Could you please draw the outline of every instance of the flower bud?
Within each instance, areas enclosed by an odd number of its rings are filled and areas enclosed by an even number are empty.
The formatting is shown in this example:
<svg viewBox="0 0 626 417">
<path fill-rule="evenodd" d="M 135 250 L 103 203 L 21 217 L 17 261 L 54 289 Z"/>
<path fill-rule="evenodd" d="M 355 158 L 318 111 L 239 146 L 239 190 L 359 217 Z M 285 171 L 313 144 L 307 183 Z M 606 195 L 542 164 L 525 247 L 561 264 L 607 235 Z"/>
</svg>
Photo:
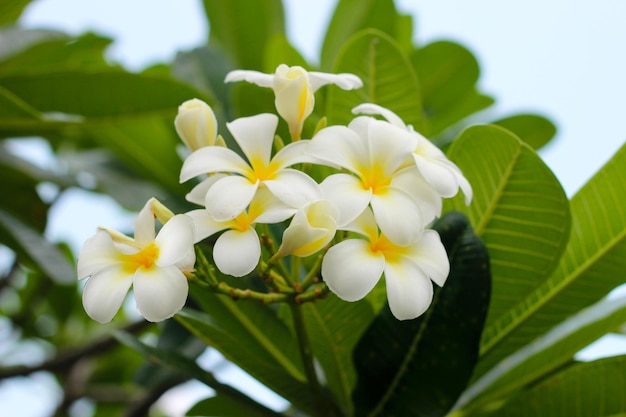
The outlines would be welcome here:
<svg viewBox="0 0 626 417">
<path fill-rule="evenodd" d="M 197 99 L 192 99 L 185 102 L 179 106 L 178 113 L 175 119 L 175 127 L 179 136 L 186 146 L 192 151 L 194 151 L 203 147 L 216 145 L 217 135 L 217 121 L 214 113 L 210 106 L 201 100 Z"/>
<path fill-rule="evenodd" d="M 299 138 L 304 121 L 313 111 L 314 103 L 314 92 L 309 80 L 309 76 L 306 70 L 297 66 L 289 67 L 285 65 L 280 65 L 277 69 L 273 81 L 273 88 L 275 92 L 275 104 L 278 112 L 288 124 L 291 135 Z"/>
</svg>

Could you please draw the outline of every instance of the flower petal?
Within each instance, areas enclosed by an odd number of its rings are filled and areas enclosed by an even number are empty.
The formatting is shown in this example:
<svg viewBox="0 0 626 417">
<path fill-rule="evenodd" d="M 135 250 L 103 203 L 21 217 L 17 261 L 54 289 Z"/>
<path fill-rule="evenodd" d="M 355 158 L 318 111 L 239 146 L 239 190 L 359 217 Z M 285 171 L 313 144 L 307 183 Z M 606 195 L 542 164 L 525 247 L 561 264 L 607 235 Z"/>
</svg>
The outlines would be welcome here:
<svg viewBox="0 0 626 417">
<path fill-rule="evenodd" d="M 275 179 L 263 181 L 263 184 L 270 190 L 273 195 L 286 204 L 295 208 L 299 208 L 312 201 L 320 199 L 322 194 L 318 184 L 310 177 L 301 171 L 286 168 L 281 170 L 275 175 Z"/>
<path fill-rule="evenodd" d="M 249 228 L 243 232 L 235 230 L 229 230 L 223 233 L 216 241 L 213 252 L 214 261 L 219 270 L 223 273 L 238 277 L 246 275 L 253 271 L 259 262 L 261 251 L 259 239 L 256 232 L 253 228 Z"/>
<path fill-rule="evenodd" d="M 446 198 L 454 196 L 458 192 L 459 186 L 457 177 L 452 169 L 441 161 L 435 160 L 429 160 L 415 154 L 414 157 L 417 167 L 426 180 L 441 196 Z"/>
<path fill-rule="evenodd" d="M 205 209 L 197 209 L 186 213 L 192 220 L 194 224 L 194 243 L 197 243 L 214 234 L 222 230 L 229 228 L 229 222 L 217 222 L 211 218 L 211 217 Z"/>
<path fill-rule="evenodd" d="M 247 178 L 235 175 L 223 178 L 217 181 L 209 190 L 206 195 L 205 204 L 206 209 L 215 221 L 222 222 L 228 221 L 233 219 L 243 212 L 253 199 L 260 182 L 251 183 Z"/>
<path fill-rule="evenodd" d="M 442 200 L 441 195 L 436 192 L 425 180 L 413 164 L 412 165 L 399 171 L 394 175 L 390 185 L 393 187 L 398 188 L 410 195 L 419 206 L 423 216 L 423 220 L 424 224 L 428 224 L 441 215 L 442 207 Z"/>
<path fill-rule="evenodd" d="M 278 124 L 278 118 L 275 114 L 266 113 L 253 116 L 239 118 L 227 124 L 229 130 L 245 155 L 248 159 L 253 167 L 259 164 L 267 165 L 270 161 L 275 132 Z"/>
<path fill-rule="evenodd" d="M 134 239 L 140 246 L 144 246 L 153 241 L 155 237 L 155 227 L 154 223 L 155 219 L 154 209 L 153 211 L 154 198 L 150 198 L 146 203 L 136 217 L 134 225 Z"/>
<path fill-rule="evenodd" d="M 159 255 L 155 262 L 157 266 L 162 267 L 176 264 L 194 250 L 194 226 L 191 218 L 183 214 L 179 214 L 172 217 L 160 230 L 155 240 L 156 243 L 159 248 Z"/>
<path fill-rule="evenodd" d="M 309 154 L 308 149 L 310 142 L 309 140 L 302 140 L 288 144 L 277 152 L 272 159 L 272 164 L 280 168 L 287 167 L 299 163 L 316 163 L 318 160 Z"/>
<path fill-rule="evenodd" d="M 433 296 L 433 286 L 431 282 L 421 269 L 412 263 L 404 262 L 389 263 L 388 261 L 384 269 L 386 284 L 387 294 L 390 310 L 395 317 L 400 320 L 407 320 L 416 318 L 425 312 L 431 304 Z"/>
<path fill-rule="evenodd" d="M 93 236 L 84 242 L 79 254 L 77 264 L 77 275 L 79 280 L 95 274 L 102 270 L 107 268 L 114 264 L 121 264 L 119 258 L 119 254 L 108 232 L 104 230 L 100 230 Z"/>
<path fill-rule="evenodd" d="M 365 297 L 374 287 L 382 275 L 385 264 L 384 256 L 380 254 L 374 254 L 369 249 L 369 242 L 361 239 L 347 239 L 330 248 L 324 257 L 322 262 L 321 273 L 324 280 L 332 292 L 345 301 L 356 301 Z"/>
<path fill-rule="evenodd" d="M 266 224 L 277 223 L 283 221 L 294 215 L 296 208 L 286 204 L 273 195 L 267 187 L 259 187 L 248 209 L 248 216 L 251 223 L 268 223 Z"/>
<path fill-rule="evenodd" d="M 308 205 L 297 212 L 289 225 L 286 229 L 283 234 L 281 245 L 277 252 L 284 256 L 290 254 L 303 257 L 309 256 L 319 251 L 331 241 L 335 234 L 337 228 L 335 219 L 337 215 L 336 209 L 327 200 L 319 200 Z"/>
<path fill-rule="evenodd" d="M 180 174 L 180 181 L 181 183 L 200 175 L 218 172 L 229 172 L 244 175 L 251 170 L 247 162 L 232 150 L 219 146 L 202 147 L 195 151 L 188 156 L 183 163 Z"/>
<path fill-rule="evenodd" d="M 102 323 L 110 322 L 121 306 L 130 287 L 133 281 L 133 275 L 124 272 L 121 265 L 112 265 L 92 275 L 88 280 L 83 290 L 82 300 L 85 311 L 92 319 Z"/>
<path fill-rule="evenodd" d="M 418 205 L 411 197 L 410 195 L 400 189 L 394 187 L 388 186 L 381 192 L 373 195 L 370 203 L 376 220 L 383 234 L 396 244 L 402 246 L 407 245 L 417 240 L 425 227 L 424 218 Z"/>
<path fill-rule="evenodd" d="M 184 306 L 188 293 L 188 284 L 187 279 L 181 271 L 175 266 L 166 266 L 168 267 L 156 268 L 149 270 L 140 269 L 136 272 L 134 280 L 134 294 L 138 310 L 143 317 L 152 322 L 162 321 L 173 316 Z"/>
<path fill-rule="evenodd" d="M 356 114 L 379 115 L 384 117 L 388 122 L 397 127 L 405 129 L 407 128 L 405 124 L 400 117 L 390 110 L 376 104 L 370 103 L 364 103 L 357 106 L 352 109 L 352 113 Z"/>
<path fill-rule="evenodd" d="M 334 84 L 345 90 L 349 90 L 363 87 L 363 81 L 357 76 L 353 74 L 347 73 L 334 74 L 319 72 L 309 72 L 309 78 L 313 91 L 315 91 L 321 87 L 328 84 Z"/>
<path fill-rule="evenodd" d="M 417 140 L 413 135 L 404 129 L 394 126 L 389 123 L 371 118 L 368 118 L 371 120 L 368 126 L 367 145 L 369 150 L 370 166 L 374 167 L 378 167 L 382 175 L 388 177 L 394 174 L 403 163 L 412 156 L 412 152 L 417 145 Z"/>
<path fill-rule="evenodd" d="M 366 190 L 361 186 L 361 181 L 352 175 L 340 173 L 328 176 L 320 185 L 324 198 L 329 201 L 337 208 L 338 212 L 337 224 L 340 229 L 357 218 L 365 209 L 370 201 L 372 194 L 371 188 Z"/>
<path fill-rule="evenodd" d="M 272 87 L 274 75 L 251 70 L 233 70 L 228 73 L 225 78 L 224 83 L 243 81 L 255 84 L 262 87 Z"/>
<path fill-rule="evenodd" d="M 206 194 L 212 185 L 218 180 L 227 176 L 227 174 L 218 173 L 209 176 L 209 177 L 203 180 L 198 184 L 185 196 L 186 200 L 192 203 L 204 206 L 206 197 Z"/>
<path fill-rule="evenodd" d="M 364 141 L 355 131 L 345 126 L 331 126 L 320 130 L 310 141 L 308 150 L 310 155 L 318 160 L 318 163 L 327 165 L 333 167 L 342 167 L 358 174 L 363 163 L 369 162 L 369 158 Z"/>
<path fill-rule="evenodd" d="M 419 266 L 430 279 L 436 283 L 440 287 L 444 285 L 450 271 L 450 266 L 448 257 L 439 235 L 435 230 L 425 230 L 419 241 L 412 245 L 412 249 L 409 257 L 407 257 L 407 261 L 411 262 Z"/>
<path fill-rule="evenodd" d="M 174 122 L 176 131 L 183 142 L 189 149 L 193 151 L 205 146 L 210 146 L 215 145 L 217 134 L 217 121 L 214 112 L 208 104 L 198 99 L 191 99 L 181 104 L 178 109 L 178 113 Z"/>
</svg>

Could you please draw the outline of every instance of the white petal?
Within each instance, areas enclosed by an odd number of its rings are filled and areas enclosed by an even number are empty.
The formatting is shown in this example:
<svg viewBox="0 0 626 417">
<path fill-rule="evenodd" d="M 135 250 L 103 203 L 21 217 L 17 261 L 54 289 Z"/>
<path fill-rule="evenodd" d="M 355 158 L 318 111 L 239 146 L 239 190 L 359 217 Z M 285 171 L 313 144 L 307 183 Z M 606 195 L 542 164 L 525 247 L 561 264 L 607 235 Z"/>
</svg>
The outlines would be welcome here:
<svg viewBox="0 0 626 417">
<path fill-rule="evenodd" d="M 356 301 L 365 297 L 374 287 L 380 278 L 385 265 L 384 255 L 380 254 L 373 254 L 369 249 L 369 242 L 361 239 L 347 239 L 330 248 L 324 257 L 322 262 L 321 273 L 324 280 L 332 292 L 345 301 Z"/>
<path fill-rule="evenodd" d="M 410 195 L 419 206 L 422 214 L 424 224 L 428 224 L 441 215 L 442 207 L 442 200 L 441 195 L 436 192 L 425 180 L 413 164 L 401 170 L 394 175 L 391 182 L 391 186 L 402 190 Z"/>
<path fill-rule="evenodd" d="M 301 130 L 303 122 L 312 112 L 314 105 L 314 98 L 312 90 L 306 76 L 297 76 L 294 78 L 287 78 L 281 79 L 275 77 L 274 82 L 275 100 L 275 104 L 277 111 L 288 124 L 291 133 L 302 131 Z"/>
<path fill-rule="evenodd" d="M 214 174 L 205 179 L 195 186 L 186 196 L 186 200 L 192 203 L 204 206 L 207 192 L 214 183 L 220 179 L 226 177 L 226 174 L 218 173 L 219 174 Z"/>
<path fill-rule="evenodd" d="M 424 219 L 419 207 L 415 201 L 405 192 L 397 188 L 389 186 L 381 195 L 373 195 L 370 203 L 377 222 L 383 234 L 396 244 L 402 246 L 407 245 L 417 240 L 420 236 L 425 226 Z"/>
<path fill-rule="evenodd" d="M 109 267 L 114 264 L 121 264 L 118 257 L 119 253 L 116 249 L 108 232 L 100 229 L 97 233 L 86 241 L 80 251 L 77 263 L 77 274 L 79 279 L 83 279 Z"/>
<path fill-rule="evenodd" d="M 290 254 L 303 257 L 312 255 L 320 250 L 330 242 L 334 236 L 337 228 L 335 219 L 337 215 L 336 209 L 326 200 L 321 200 L 312 203 L 297 212 L 289 225 L 283 234 L 281 245 L 278 252 L 284 256 Z"/>
<path fill-rule="evenodd" d="M 215 221 L 222 222 L 228 221 L 233 219 L 243 212 L 253 199 L 260 182 L 251 183 L 247 178 L 235 175 L 226 177 L 219 180 L 210 188 L 206 195 L 205 206 L 208 212 Z"/>
<path fill-rule="evenodd" d="M 194 238 L 194 227 L 192 219 L 184 214 L 179 214 L 174 216 L 162 227 L 155 240 L 159 249 L 159 255 L 155 262 L 157 266 L 162 267 L 176 264 L 181 260 L 188 256 L 189 252 L 193 252 Z"/>
<path fill-rule="evenodd" d="M 153 208 L 154 199 L 149 199 L 146 203 L 135 219 L 134 228 L 134 238 L 140 246 L 144 246 L 153 241 L 155 237 L 155 224 L 154 226 L 155 216 Z"/>
<path fill-rule="evenodd" d="M 371 119 L 368 128 L 367 142 L 369 149 L 369 154 L 371 159 L 371 166 L 379 167 L 382 174 L 386 176 L 390 176 L 408 159 L 412 156 L 412 152 L 417 144 L 417 141 L 413 135 L 404 129 L 394 126 L 389 123 L 379 120 Z"/>
<path fill-rule="evenodd" d="M 186 213 L 192 220 L 194 224 L 194 243 L 197 243 L 214 234 L 222 230 L 229 228 L 229 222 L 217 222 L 211 218 L 211 217 L 205 209 L 197 209 Z"/>
<path fill-rule="evenodd" d="M 378 226 L 375 219 L 370 207 L 366 207 L 360 215 L 353 221 L 346 225 L 341 228 L 342 230 L 351 231 L 362 235 L 367 237 L 371 241 L 378 239 L 379 235 L 378 230 Z"/>
<path fill-rule="evenodd" d="M 357 218 L 369 204 L 372 194 L 370 189 L 364 190 L 360 180 L 352 175 L 340 173 L 329 176 L 320 184 L 325 199 L 331 202 L 338 209 L 338 216 L 337 223 L 340 229 Z"/>
<path fill-rule="evenodd" d="M 295 208 L 299 208 L 312 201 L 320 199 L 322 194 L 318 184 L 310 177 L 301 171 L 286 168 L 280 171 L 276 174 L 274 180 L 267 180 L 262 183 L 269 189 L 273 195 L 286 204 Z"/>
<path fill-rule="evenodd" d="M 152 322 L 162 321 L 171 317 L 179 311 L 185 304 L 188 292 L 188 284 L 187 279 L 181 271 L 175 266 L 168 266 L 161 268 L 154 268 L 148 271 L 140 269 L 136 272 L 134 280 L 134 294 L 138 310 L 145 319 Z"/>
<path fill-rule="evenodd" d="M 273 114 L 265 113 L 252 116 L 239 118 L 227 124 L 227 127 L 253 167 L 258 163 L 267 165 L 271 158 L 271 152 L 275 133 L 278 122 L 278 117 Z"/>
<path fill-rule="evenodd" d="M 273 195 L 267 187 L 259 187 L 248 209 L 248 216 L 251 223 L 266 223 L 268 224 L 282 222 L 295 214 L 296 208 L 286 204 Z"/>
<path fill-rule="evenodd" d="M 214 145 L 217 137 L 217 121 L 214 112 L 208 104 L 198 99 L 191 99 L 181 104 L 178 109 L 178 113 L 174 122 L 176 131 L 181 139 L 189 149 L 193 151 L 202 147 Z"/>
<path fill-rule="evenodd" d="M 274 75 L 251 70 L 233 70 L 226 75 L 224 83 L 242 81 L 246 81 L 258 85 L 262 87 L 272 87 Z"/>
<path fill-rule="evenodd" d="M 350 170 L 358 174 L 362 165 L 369 162 L 369 157 L 364 139 L 359 136 L 355 131 L 344 126 L 330 126 L 319 131 L 310 141 L 308 150 L 311 156 L 317 159 L 321 163 L 334 167 L 342 167 Z"/>
<path fill-rule="evenodd" d="M 353 74 L 347 73 L 334 74 L 319 72 L 309 72 L 309 79 L 314 92 L 321 87 L 328 84 L 334 84 L 345 90 L 349 90 L 363 87 L 363 81 L 357 76 Z"/>
<path fill-rule="evenodd" d="M 406 126 L 402 119 L 389 109 L 383 107 L 376 104 L 370 103 L 364 103 L 359 105 L 352 109 L 352 114 L 382 115 L 388 122 L 397 127 L 401 128 L 406 129 Z"/>
<path fill-rule="evenodd" d="M 457 179 L 457 177 L 452 169 L 440 161 L 436 160 L 428 160 L 416 154 L 414 156 L 417 167 L 425 179 L 440 195 L 447 198 L 453 196 L 458 192 L 459 186 Z"/>
<path fill-rule="evenodd" d="M 105 323 L 111 321 L 121 306 L 128 291 L 133 281 L 133 275 L 124 272 L 120 265 L 112 265 L 92 275 L 88 280 L 83 290 L 83 305 L 89 317 L 101 323 Z"/>
<path fill-rule="evenodd" d="M 433 286 L 431 282 L 420 268 L 410 263 L 402 262 L 396 263 L 387 263 L 385 267 L 385 276 L 388 302 L 392 313 L 398 320 L 407 320 L 416 318 L 425 312 L 431 304 L 433 296 Z"/>
<path fill-rule="evenodd" d="M 425 230 L 419 241 L 412 245 L 412 250 L 410 256 L 407 260 L 419 266 L 426 274 L 426 275 L 438 285 L 443 287 L 450 271 L 450 266 L 448 257 L 445 249 L 437 232 L 433 230 Z"/>
<path fill-rule="evenodd" d="M 230 172 L 244 175 L 251 170 L 247 162 L 237 154 L 231 150 L 220 146 L 202 147 L 195 151 L 188 156 L 183 163 L 180 174 L 180 183 L 184 182 L 199 175 L 218 172 Z"/>
<path fill-rule="evenodd" d="M 275 164 L 281 168 L 287 167 L 299 163 L 316 163 L 319 159 L 312 157 L 309 153 L 308 148 L 310 144 L 310 140 L 302 140 L 288 144 L 276 153 L 272 160 L 272 164 Z"/>
<path fill-rule="evenodd" d="M 246 275 L 253 271 L 259 262 L 261 250 L 258 236 L 253 228 L 250 228 L 243 232 L 235 230 L 229 230 L 223 233 L 217 240 L 214 247 L 213 255 L 215 263 L 219 270 L 223 273 L 239 277 Z"/>
</svg>

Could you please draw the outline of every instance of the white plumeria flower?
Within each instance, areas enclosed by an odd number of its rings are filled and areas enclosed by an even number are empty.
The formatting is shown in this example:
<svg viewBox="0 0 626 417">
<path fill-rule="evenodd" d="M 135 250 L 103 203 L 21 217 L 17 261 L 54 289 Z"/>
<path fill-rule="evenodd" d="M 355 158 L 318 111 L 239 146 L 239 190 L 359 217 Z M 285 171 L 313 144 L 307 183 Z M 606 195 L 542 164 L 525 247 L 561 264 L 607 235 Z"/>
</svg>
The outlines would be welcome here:
<svg viewBox="0 0 626 417">
<path fill-rule="evenodd" d="M 180 181 L 183 182 L 202 174 L 223 173 L 233 173 L 238 175 L 229 175 L 212 181 L 205 197 L 206 208 L 210 216 L 217 222 L 223 222 L 234 219 L 242 213 L 249 205 L 260 186 L 266 187 L 279 199 L 288 205 L 297 208 L 310 201 L 310 195 L 317 193 L 317 183 L 304 173 L 287 167 L 297 163 L 314 161 L 305 151 L 309 141 L 301 141 L 288 144 L 271 157 L 274 135 L 278 122 L 278 117 L 272 114 L 260 114 L 255 116 L 239 118 L 226 125 L 246 157 L 247 161 L 232 150 L 222 147 L 204 147 L 194 152 L 185 159 L 181 170 Z"/>
<path fill-rule="evenodd" d="M 358 114 L 380 115 L 393 125 L 408 131 L 416 138 L 416 145 L 412 152 L 415 163 L 419 171 L 428 183 L 443 197 L 447 198 L 456 195 L 460 187 L 465 196 L 465 203 L 469 205 L 473 194 L 471 186 L 458 167 L 446 157 L 446 156 L 440 149 L 419 133 L 414 130 L 412 126 L 408 126 L 394 113 L 388 109 L 375 104 L 368 103 L 357 106 L 353 109 L 353 113 Z"/>
<path fill-rule="evenodd" d="M 277 253 L 281 256 L 294 255 L 294 256 L 305 257 L 314 254 L 324 248 L 334 238 L 337 228 L 337 221 L 338 213 L 336 208 L 327 200 L 316 200 L 306 205 L 298 210 L 283 234 L 281 245 Z"/>
<path fill-rule="evenodd" d="M 321 163 L 346 169 L 354 174 L 340 173 L 328 176 L 320 185 L 326 198 L 339 209 L 338 223 L 340 227 L 352 221 L 371 205 L 377 222 L 384 234 L 396 244 L 405 245 L 416 240 L 437 209 L 432 207 L 425 210 L 422 206 L 430 201 L 419 201 L 412 197 L 420 193 L 408 191 L 406 187 L 424 189 L 423 194 L 429 194 L 426 184 L 418 179 L 411 184 L 399 180 L 403 166 L 416 145 L 416 138 L 408 131 L 371 117 L 362 116 L 354 119 L 348 126 L 333 126 L 320 130 L 310 142 L 309 152 Z"/>
<path fill-rule="evenodd" d="M 192 210 L 186 214 L 193 219 L 195 230 L 195 242 L 198 242 L 212 235 L 225 230 L 216 240 L 213 250 L 213 258 L 218 269 L 223 273 L 238 277 L 246 275 L 253 271 L 260 261 L 261 249 L 258 235 L 255 229 L 255 223 L 277 223 L 285 220 L 292 216 L 296 210 L 286 205 L 276 198 L 266 189 L 259 189 L 247 210 L 239 214 L 236 218 L 226 221 L 215 221 L 205 209 Z"/>
<path fill-rule="evenodd" d="M 424 313 L 430 305 L 433 297 L 433 286 L 430 280 L 443 287 L 449 273 L 450 267 L 446 252 L 436 231 L 426 229 L 418 241 L 404 246 L 398 245 L 389 240 L 384 234 L 379 234 L 376 222 L 371 211 L 367 209 L 352 223 L 344 229 L 363 235 L 365 239 L 354 238 L 345 240 L 330 248 L 323 259 L 321 270 L 322 277 L 332 292 L 345 301 L 356 301 L 365 297 L 376 285 L 380 278 L 384 273 L 388 302 L 392 313 L 399 320 L 413 319 Z"/>
<path fill-rule="evenodd" d="M 278 112 L 288 124 L 291 136 L 295 140 L 299 140 L 304 120 L 313 112 L 314 102 L 314 93 L 321 87 L 328 84 L 334 84 L 345 90 L 349 90 L 362 87 L 363 83 L 360 78 L 353 74 L 333 74 L 318 72 L 308 72 L 304 68 L 297 66 L 290 67 L 284 64 L 277 66 L 275 74 L 267 74 L 256 71 L 242 70 L 229 71 L 224 82 L 245 81 L 264 87 L 272 88 L 275 93 L 275 105 Z"/>
<path fill-rule="evenodd" d="M 110 322 L 121 306 L 131 285 L 134 289 L 134 295 L 139 313 L 148 320 L 154 322 L 164 320 L 172 316 L 182 308 L 185 303 L 188 292 L 188 282 L 183 272 L 192 271 L 195 262 L 193 221 L 187 215 L 176 215 L 166 222 L 155 238 L 154 212 L 152 205 L 155 200 L 150 200 L 139 213 L 135 222 L 134 239 L 113 230 L 101 229 L 91 238 L 86 241 L 79 254 L 77 269 L 79 279 L 89 278 L 83 290 L 83 305 L 88 315 L 93 319 L 102 323 Z"/>
<path fill-rule="evenodd" d="M 208 104 L 201 100 L 197 99 L 191 99 L 181 104 L 178 109 L 178 113 L 174 122 L 176 130 L 179 136 L 188 149 L 194 151 L 203 147 L 217 145 L 224 146 L 223 140 L 217 133 L 218 126 L 214 112 Z"/>
</svg>

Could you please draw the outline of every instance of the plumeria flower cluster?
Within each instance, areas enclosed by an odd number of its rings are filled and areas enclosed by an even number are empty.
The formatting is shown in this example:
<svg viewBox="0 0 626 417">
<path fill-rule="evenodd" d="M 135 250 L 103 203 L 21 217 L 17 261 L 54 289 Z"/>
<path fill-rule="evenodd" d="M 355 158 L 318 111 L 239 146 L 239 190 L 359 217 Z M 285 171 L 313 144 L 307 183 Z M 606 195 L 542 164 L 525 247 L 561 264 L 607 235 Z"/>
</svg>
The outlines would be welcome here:
<svg viewBox="0 0 626 417">
<path fill-rule="evenodd" d="M 442 198 L 454 197 L 461 189 L 468 205 L 472 197 L 472 188 L 459 169 L 439 149 L 390 110 L 369 102 L 353 108 L 354 118 L 347 126 L 320 127 L 309 139 L 303 139 L 304 120 L 313 113 L 316 90 L 329 83 L 346 90 L 362 87 L 361 79 L 352 74 L 327 74 L 281 64 L 273 75 L 236 69 L 227 75 L 225 82 L 247 81 L 274 90 L 277 115 L 268 113 L 239 118 L 225 124 L 240 152 L 229 149 L 218 131 L 217 118 L 209 105 L 195 98 L 182 104 L 174 123 L 178 134 L 190 152 L 183 162 L 179 181 L 198 180 L 186 199 L 200 207 L 185 214 L 162 216 L 164 225 L 157 236 L 146 224 L 166 208 L 152 199 L 139 214 L 133 239 L 104 228 L 86 243 L 79 257 L 79 278 L 90 277 L 84 290 L 84 304 L 89 315 L 99 321 L 111 320 L 132 283 L 139 311 L 150 321 L 166 319 L 183 306 L 187 293 L 187 278 L 202 275 L 194 271 L 194 245 L 216 235 L 211 248 L 214 265 L 222 274 L 241 277 L 255 272 L 273 286 L 274 298 L 260 293 L 255 297 L 267 301 L 282 301 L 292 296 L 303 302 L 329 289 L 344 301 L 362 300 L 384 276 L 388 302 L 393 315 L 400 320 L 416 318 L 427 310 L 433 298 L 433 283 L 443 286 L 449 273 L 449 259 L 437 233 L 428 227 L 442 212 Z M 293 260 L 316 255 L 317 260 L 307 273 L 287 274 L 281 259 L 293 256 L 291 265 L 301 265 Z M 291 141 L 286 145 L 276 137 L 281 117 L 287 125 Z M 254 291 L 226 288 L 223 282 L 210 288 L 230 294 L 250 296 Z M 282 230 L 278 246 L 268 237 L 270 230 Z M 313 285 L 312 297 L 303 298 L 301 293 Z M 323 282 L 315 285 L 320 274 Z"/>
</svg>

